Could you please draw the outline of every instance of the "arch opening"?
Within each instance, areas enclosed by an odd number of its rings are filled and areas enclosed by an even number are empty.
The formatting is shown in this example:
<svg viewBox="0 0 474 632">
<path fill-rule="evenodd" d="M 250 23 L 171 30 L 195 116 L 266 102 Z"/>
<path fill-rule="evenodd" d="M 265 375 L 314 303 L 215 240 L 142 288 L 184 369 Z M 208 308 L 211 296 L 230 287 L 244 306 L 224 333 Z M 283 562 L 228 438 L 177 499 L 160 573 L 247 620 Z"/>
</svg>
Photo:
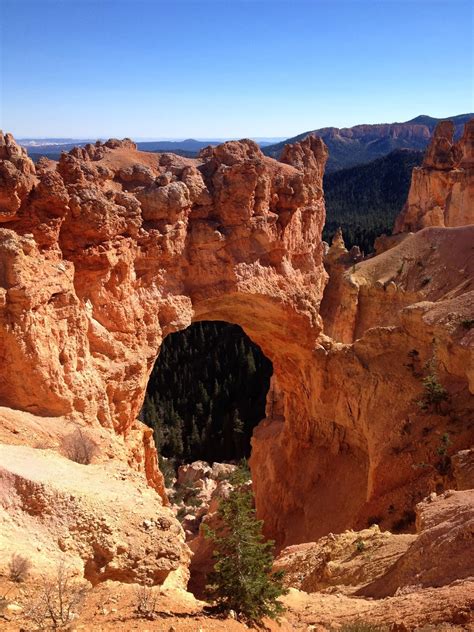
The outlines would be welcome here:
<svg viewBox="0 0 474 632">
<path fill-rule="evenodd" d="M 202 598 L 207 574 L 212 568 L 212 544 L 201 534 L 200 525 L 206 516 L 210 517 L 226 491 L 236 483 L 235 475 L 238 468 L 238 476 L 251 477 L 247 462 L 251 451 L 251 438 L 255 427 L 266 417 L 267 398 L 274 365 L 239 325 L 219 320 L 200 320 L 177 332 L 169 333 L 164 339 L 149 378 L 140 418 L 152 428 L 169 501 L 183 527 L 188 545 L 193 552 L 188 589 Z"/>
<path fill-rule="evenodd" d="M 169 334 L 164 340 L 150 376 L 141 413 L 141 419 L 154 430 L 154 441 L 161 459 L 165 458 L 175 467 L 196 461 L 235 463 L 250 457 L 250 441 L 254 428 L 265 416 L 265 404 L 273 369 L 272 363 L 239 326 L 222 321 L 198 321 L 183 330 Z"/>
</svg>

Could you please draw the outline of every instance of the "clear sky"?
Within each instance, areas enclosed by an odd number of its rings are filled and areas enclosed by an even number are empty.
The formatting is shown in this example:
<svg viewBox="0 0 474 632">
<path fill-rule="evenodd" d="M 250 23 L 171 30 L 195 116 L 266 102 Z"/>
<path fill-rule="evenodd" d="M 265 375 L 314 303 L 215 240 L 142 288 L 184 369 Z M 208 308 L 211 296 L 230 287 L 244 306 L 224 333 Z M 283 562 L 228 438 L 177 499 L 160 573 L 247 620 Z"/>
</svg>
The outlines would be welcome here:
<svg viewBox="0 0 474 632">
<path fill-rule="evenodd" d="M 359 123 L 404 121 L 422 113 L 438 117 L 473 111 L 473 3 L 469 0 L 1 0 L 1 127 L 20 137 L 142 137 L 211 138 L 257 136 L 285 137 L 324 126 L 349 126 Z"/>
</svg>

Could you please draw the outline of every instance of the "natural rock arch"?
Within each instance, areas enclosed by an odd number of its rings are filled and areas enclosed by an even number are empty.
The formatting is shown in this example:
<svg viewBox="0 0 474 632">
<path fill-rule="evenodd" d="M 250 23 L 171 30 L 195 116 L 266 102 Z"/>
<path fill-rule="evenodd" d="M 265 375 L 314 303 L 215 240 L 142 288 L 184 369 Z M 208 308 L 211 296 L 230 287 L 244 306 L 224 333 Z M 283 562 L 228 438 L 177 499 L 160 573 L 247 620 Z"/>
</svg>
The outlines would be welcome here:
<svg viewBox="0 0 474 632">
<path fill-rule="evenodd" d="M 42 160 L 37 169 L 8 135 L 2 139 L 2 167 L 13 174 L 1 217 L 8 225 L 2 232 L 4 320 L 3 355 L 8 380 L 0 391 L 1 403 L 41 415 L 67 415 L 99 422 L 128 437 L 131 446 L 137 443 L 137 417 L 149 375 L 163 336 L 199 320 L 223 320 L 240 325 L 274 363 L 274 381 L 283 395 L 285 414 L 297 404 L 299 423 L 308 426 L 309 405 L 304 374 L 321 328 L 318 310 L 325 282 L 320 235 L 324 221 L 322 178 L 327 152 L 321 140 L 312 137 L 285 150 L 281 163 L 264 157 L 253 141 L 232 142 L 203 152 L 201 159 L 191 160 L 169 155 L 159 156 L 138 152 L 131 141 L 100 143 L 63 155 L 58 164 Z M 149 433 L 145 430 L 145 466 L 150 481 L 160 487 L 149 441 Z"/>
<path fill-rule="evenodd" d="M 392 451 L 400 442 L 399 433 L 420 391 L 420 380 L 403 362 L 416 344 L 421 364 L 431 357 L 433 336 L 448 378 L 463 395 L 467 390 L 468 351 L 460 331 L 450 332 L 435 309 L 439 294 L 428 295 L 430 288 L 412 290 L 400 276 L 400 259 L 417 251 L 425 263 L 431 239 L 449 251 L 454 229 L 431 229 L 412 236 L 385 254 L 355 266 L 344 259 L 326 303 L 325 331 L 345 331 L 341 344 L 323 334 L 319 308 L 327 278 L 323 263 L 321 233 L 325 218 L 322 179 L 327 152 L 322 140 L 312 137 L 284 149 L 280 162 L 264 157 L 253 141 L 232 142 L 204 150 L 197 160 L 138 152 L 131 141 L 110 141 L 75 149 L 55 163 L 44 159 L 35 167 L 9 135 L 0 137 L 0 174 L 3 183 L 0 205 L 0 302 L 2 381 L 0 385 L 0 404 L 37 415 L 70 419 L 108 428 L 125 438 L 124 455 L 130 465 L 145 472 L 149 482 L 165 497 L 149 430 L 136 421 L 151 369 L 164 336 L 199 320 L 223 320 L 240 325 L 273 363 L 274 373 L 265 419 L 254 433 L 251 463 L 258 509 L 268 531 L 280 544 L 309 540 L 328 532 L 366 524 L 368 517 L 383 511 L 387 520 L 394 518 L 426 491 L 427 484 L 407 460 Z M 469 304 L 456 299 L 454 307 L 443 302 L 443 308 L 469 313 Z M 448 280 L 458 286 L 473 272 L 466 268 Z M 460 235 L 460 258 L 469 249 L 469 239 Z M 428 448 L 421 446 L 415 458 L 424 461 Z M 468 430 L 456 437 L 460 446 L 466 443 Z M 404 310 L 429 295 L 432 301 Z M 395 507 L 393 516 L 386 516 L 387 506 Z M 339 305 L 348 305 L 347 315 L 341 314 Z M 348 316 L 350 323 L 341 327 L 340 319 Z"/>
</svg>

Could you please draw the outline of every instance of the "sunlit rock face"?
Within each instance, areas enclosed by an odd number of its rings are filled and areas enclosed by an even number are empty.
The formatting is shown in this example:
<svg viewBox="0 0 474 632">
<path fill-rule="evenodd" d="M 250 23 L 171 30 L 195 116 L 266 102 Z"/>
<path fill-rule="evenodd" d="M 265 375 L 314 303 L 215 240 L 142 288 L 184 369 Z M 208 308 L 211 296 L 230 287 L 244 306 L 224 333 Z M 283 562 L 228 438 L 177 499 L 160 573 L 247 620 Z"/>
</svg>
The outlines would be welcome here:
<svg viewBox="0 0 474 632">
<path fill-rule="evenodd" d="M 1 231 L 3 319 L 16 322 L 14 327 L 6 327 L 3 336 L 5 380 L 0 393 L 4 403 L 39 414 L 80 414 L 123 433 L 133 424 L 142 401 L 146 380 L 164 335 L 207 316 L 241 323 L 265 350 L 289 340 L 309 348 L 319 329 L 318 307 L 325 281 L 319 235 L 325 218 L 321 182 L 326 152 L 322 142 L 313 139 L 287 150 L 284 164 L 264 157 L 253 141 L 232 142 L 203 152 L 203 158 L 196 160 L 138 152 L 131 141 L 110 141 L 63 154 L 59 163 L 41 162 L 29 180 L 29 192 L 22 190 L 23 204 L 9 207 L 8 227 Z M 2 162 L 3 167 L 13 164 L 7 155 Z"/>
<path fill-rule="evenodd" d="M 434 226 L 456 227 L 474 223 L 474 118 L 465 125 L 463 136 L 458 142 L 454 142 L 454 124 L 450 121 L 442 121 L 437 126 L 421 167 L 414 168 L 408 199 L 394 226 L 394 233 L 420 230 L 425 227 Z"/>
<path fill-rule="evenodd" d="M 197 160 L 138 152 L 131 141 L 110 141 L 75 149 L 55 163 L 44 159 L 35 167 L 9 135 L 3 138 L 1 191 L 5 193 L 0 233 L 1 405 L 42 417 L 65 418 L 107 428 L 124 437 L 130 465 L 146 474 L 149 483 L 165 496 L 149 429 L 136 422 L 150 372 L 164 336 L 201 319 L 218 319 L 240 324 L 273 362 L 276 377 L 295 402 L 302 387 L 301 359 L 307 364 L 321 327 L 318 312 L 325 281 L 320 235 L 325 218 L 322 179 L 327 152 L 322 141 L 312 138 L 286 150 L 280 163 L 263 156 L 255 142 L 244 140 L 205 150 Z M 28 433 L 21 439 L 28 444 Z"/>
<path fill-rule="evenodd" d="M 451 422 L 449 451 L 468 447 L 474 431 L 465 420 L 473 413 L 467 382 L 473 387 L 471 356 L 473 331 L 462 324 L 473 311 L 472 268 L 468 262 L 454 274 L 437 275 L 454 248 L 461 259 L 472 244 L 469 228 L 432 229 L 415 234 L 381 255 L 366 261 L 344 260 L 343 243 L 331 258 L 338 269 L 337 292 L 324 291 L 327 281 L 321 237 L 325 217 L 322 179 L 327 151 L 321 140 L 313 137 L 285 149 L 279 162 L 264 156 L 253 141 L 232 142 L 204 150 L 198 159 L 138 152 L 131 140 L 96 143 L 63 155 L 58 164 L 44 159 L 35 167 L 8 136 L 0 165 L 4 228 L 0 228 L 0 404 L 24 412 L 25 427 L 41 428 L 45 418 L 73 421 L 114 437 L 107 453 L 141 472 L 167 503 L 150 431 L 137 421 L 149 375 L 164 336 L 199 320 L 220 320 L 239 324 L 272 362 L 274 369 L 265 418 L 253 434 L 251 463 L 258 514 L 265 520 L 265 529 L 280 545 L 312 540 L 325 533 L 363 526 L 376 514 L 384 528 L 401 519 L 433 486 L 450 483 L 450 472 L 441 475 L 436 466 L 440 438 Z M 425 362 L 435 361 L 439 377 L 449 392 L 450 411 L 421 411 L 416 402 L 422 397 Z M 15 434 L 10 425 L 1 436 L 3 442 L 32 444 L 31 433 Z"/>
</svg>

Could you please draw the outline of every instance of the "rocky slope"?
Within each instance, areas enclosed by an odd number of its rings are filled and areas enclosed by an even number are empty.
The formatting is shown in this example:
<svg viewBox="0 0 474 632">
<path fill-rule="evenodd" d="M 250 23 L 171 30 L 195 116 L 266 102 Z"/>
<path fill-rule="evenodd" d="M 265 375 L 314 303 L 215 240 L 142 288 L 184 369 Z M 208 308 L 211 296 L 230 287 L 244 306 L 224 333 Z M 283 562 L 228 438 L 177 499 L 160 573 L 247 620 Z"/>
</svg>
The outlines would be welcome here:
<svg viewBox="0 0 474 632">
<path fill-rule="evenodd" d="M 184 544 L 184 535 L 171 510 L 163 506 L 158 495 L 145 484 L 139 474 L 131 475 L 126 465 L 111 461 L 100 464 L 79 464 L 58 455 L 55 451 L 23 446 L 0 445 L 0 547 L 6 562 L 14 555 L 20 555 L 34 561 L 31 576 L 37 578 L 46 568 L 52 573 L 62 556 L 67 555 L 69 565 L 93 585 L 106 580 L 122 581 L 128 583 L 149 581 L 155 584 L 186 586 L 189 555 Z"/>
<path fill-rule="evenodd" d="M 339 534 L 330 534 L 316 542 L 290 546 L 283 550 L 275 562 L 275 568 L 286 571 L 285 580 L 288 586 L 302 590 L 307 593 L 322 592 L 328 594 L 334 593 L 375 598 L 384 598 L 412 590 L 430 587 L 441 587 L 460 580 L 473 577 L 474 553 L 471 546 L 474 536 L 474 490 L 456 492 L 451 490 L 438 496 L 434 493 L 416 506 L 417 535 L 396 535 L 386 531 L 382 533 L 377 525 L 361 531 L 349 531 Z M 432 563 L 436 554 L 436 564 Z"/>
<path fill-rule="evenodd" d="M 386 632 L 409 632 L 471 631 L 474 627 L 474 579 L 472 575 L 473 501 L 471 492 L 448 492 L 439 496 L 433 495 L 417 507 L 419 535 L 395 535 L 380 531 L 377 526 L 358 532 L 349 531 L 338 535 L 331 534 L 315 543 L 291 546 L 284 550 L 276 561 L 275 567 L 285 571 L 289 592 L 283 599 L 286 610 L 280 622 L 264 621 L 269 630 L 289 631 L 293 630 L 331 632 L 345 625 L 365 624 Z M 137 630 L 141 629 L 191 632 L 197 630 L 244 630 L 248 627 L 231 617 L 224 619 L 210 615 L 205 603 L 196 600 L 189 593 L 166 587 L 148 589 L 153 599 L 145 611 L 139 612 L 138 607 L 143 604 L 143 592 L 133 586 L 119 582 L 104 582 L 86 593 L 80 614 L 75 623 L 75 629 L 113 630 Z M 28 614 L 28 589 L 22 585 L 2 580 L 0 575 L 0 591 L 9 595 L 0 607 L 0 617 L 4 630 L 11 631 L 32 626 Z M 450 552 L 465 552 L 450 560 Z"/>
</svg>

